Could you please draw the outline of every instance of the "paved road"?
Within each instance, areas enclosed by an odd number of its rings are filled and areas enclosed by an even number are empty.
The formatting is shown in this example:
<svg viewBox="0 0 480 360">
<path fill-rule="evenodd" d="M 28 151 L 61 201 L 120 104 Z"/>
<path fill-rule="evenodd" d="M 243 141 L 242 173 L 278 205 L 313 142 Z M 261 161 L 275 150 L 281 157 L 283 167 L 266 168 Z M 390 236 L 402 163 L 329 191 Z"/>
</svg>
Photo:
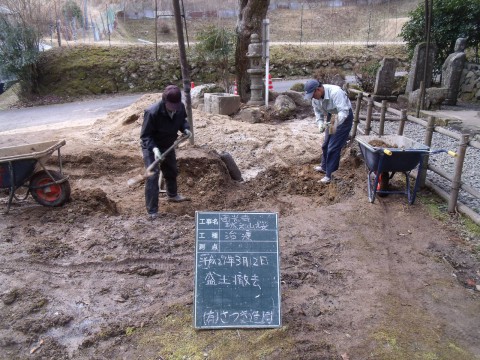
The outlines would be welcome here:
<svg viewBox="0 0 480 360">
<path fill-rule="evenodd" d="M 18 129 L 33 126 L 45 125 L 69 121 L 76 124 L 84 123 L 86 124 L 104 116 L 109 112 L 129 106 L 140 98 L 143 94 L 134 94 L 132 95 L 121 95 L 92 100 L 82 101 L 60 104 L 8 110 L 0 111 L 0 133 L 6 131 Z"/>
</svg>

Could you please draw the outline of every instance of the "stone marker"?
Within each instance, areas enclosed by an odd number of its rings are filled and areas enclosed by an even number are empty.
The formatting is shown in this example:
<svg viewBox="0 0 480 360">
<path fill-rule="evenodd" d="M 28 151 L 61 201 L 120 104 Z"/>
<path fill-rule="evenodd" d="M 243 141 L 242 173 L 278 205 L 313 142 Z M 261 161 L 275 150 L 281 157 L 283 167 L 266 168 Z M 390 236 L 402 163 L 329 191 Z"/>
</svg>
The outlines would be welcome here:
<svg viewBox="0 0 480 360">
<path fill-rule="evenodd" d="M 384 58 L 380 63 L 380 67 L 377 72 L 374 90 L 374 101 L 384 100 L 388 100 L 392 101 L 396 100 L 396 96 L 392 96 L 392 91 L 394 86 L 395 76 L 395 72 L 397 64 L 396 59 L 392 58 Z"/>
<path fill-rule="evenodd" d="M 412 60 L 406 88 L 406 93 L 409 93 L 420 88 L 420 83 L 424 77 L 425 63 L 426 43 L 420 43 L 415 47 L 414 54 Z M 432 73 L 436 50 L 436 45 L 431 44 L 429 48 L 429 52 L 426 81 L 425 88 L 430 87 L 432 79 Z"/>
<path fill-rule="evenodd" d="M 466 60 L 466 55 L 464 51 L 466 47 L 466 38 L 458 38 L 455 45 L 454 53 L 450 54 L 447 58 L 442 67 L 442 86 L 448 89 L 447 95 L 444 103 L 447 105 L 456 105 L 457 101 L 458 94 L 460 86 L 460 81 Z"/>
</svg>

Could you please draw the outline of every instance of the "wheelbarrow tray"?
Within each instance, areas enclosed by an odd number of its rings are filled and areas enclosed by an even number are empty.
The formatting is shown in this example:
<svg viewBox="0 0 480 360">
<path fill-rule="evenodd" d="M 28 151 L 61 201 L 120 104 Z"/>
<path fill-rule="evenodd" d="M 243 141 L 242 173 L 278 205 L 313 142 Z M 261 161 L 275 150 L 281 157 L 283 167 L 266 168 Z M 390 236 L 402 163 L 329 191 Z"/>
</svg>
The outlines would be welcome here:
<svg viewBox="0 0 480 360">
<path fill-rule="evenodd" d="M 12 185 L 11 173 L 15 177 L 13 182 L 16 187 L 20 186 L 34 173 L 37 162 L 40 161 L 49 156 L 56 150 L 66 144 L 65 140 L 58 141 L 50 141 L 25 145 L 0 148 L 0 188 L 10 188 Z"/>
<path fill-rule="evenodd" d="M 414 169 L 420 162 L 423 156 L 429 153 L 429 147 L 425 145 L 410 139 L 404 136 L 396 135 L 387 135 L 383 136 L 373 135 L 366 135 L 362 136 L 357 136 L 356 138 L 368 169 L 377 172 L 408 172 Z M 390 147 L 375 147 L 369 143 L 375 140 L 380 141 L 392 146 Z M 386 156 L 384 152 L 387 148 L 393 154 Z"/>
<path fill-rule="evenodd" d="M 356 136 L 356 138 L 368 169 L 367 181 L 369 201 L 373 203 L 378 192 L 380 195 L 393 194 L 402 194 L 406 195 L 410 204 L 414 202 L 419 185 L 418 176 L 412 190 L 410 186 L 409 175 L 412 170 L 421 166 L 424 156 L 428 154 L 430 150 L 428 146 L 422 144 L 403 136 L 397 135 L 387 135 L 383 136 L 373 135 Z M 405 174 L 406 186 L 404 190 L 396 191 L 387 189 L 388 185 L 378 185 L 381 178 L 388 181 L 396 172 Z M 377 141 L 388 146 L 374 146 L 370 143 Z"/>
</svg>

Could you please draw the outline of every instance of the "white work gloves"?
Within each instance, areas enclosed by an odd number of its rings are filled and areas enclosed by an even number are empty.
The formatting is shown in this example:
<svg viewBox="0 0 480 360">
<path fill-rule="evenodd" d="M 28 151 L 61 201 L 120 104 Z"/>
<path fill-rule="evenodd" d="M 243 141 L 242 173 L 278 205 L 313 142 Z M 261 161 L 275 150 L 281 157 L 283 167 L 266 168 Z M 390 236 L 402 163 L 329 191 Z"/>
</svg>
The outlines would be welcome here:
<svg viewBox="0 0 480 360">
<path fill-rule="evenodd" d="M 185 129 L 183 133 L 189 138 L 193 135 L 192 134 L 190 130 L 189 129 Z"/>
<path fill-rule="evenodd" d="M 156 147 L 154 149 L 153 147 L 154 158 L 155 160 L 159 160 L 161 158 L 161 154 L 160 150 Z"/>
<path fill-rule="evenodd" d="M 323 133 L 325 130 L 326 126 L 324 122 L 323 121 L 319 121 L 318 124 L 318 128 L 320 133 Z"/>
</svg>

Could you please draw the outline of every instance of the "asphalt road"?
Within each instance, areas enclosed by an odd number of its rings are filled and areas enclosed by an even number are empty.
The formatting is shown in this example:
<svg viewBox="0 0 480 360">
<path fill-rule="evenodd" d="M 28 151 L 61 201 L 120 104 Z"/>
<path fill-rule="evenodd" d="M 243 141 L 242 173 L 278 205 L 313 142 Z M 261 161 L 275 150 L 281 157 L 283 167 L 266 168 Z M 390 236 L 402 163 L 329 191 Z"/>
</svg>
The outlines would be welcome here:
<svg viewBox="0 0 480 360">
<path fill-rule="evenodd" d="M 82 101 L 78 101 L 70 103 L 59 104 L 17 109 L 6 110 L 0 111 L 0 133 L 6 131 L 14 130 L 34 126 L 38 126 L 66 122 L 70 122 L 79 126 L 83 123 L 88 124 L 94 120 L 105 116 L 108 112 L 129 106 L 140 98 L 143 94 L 134 94 L 132 95 L 120 95 L 109 97 L 103 97 L 99 99 Z"/>
</svg>

